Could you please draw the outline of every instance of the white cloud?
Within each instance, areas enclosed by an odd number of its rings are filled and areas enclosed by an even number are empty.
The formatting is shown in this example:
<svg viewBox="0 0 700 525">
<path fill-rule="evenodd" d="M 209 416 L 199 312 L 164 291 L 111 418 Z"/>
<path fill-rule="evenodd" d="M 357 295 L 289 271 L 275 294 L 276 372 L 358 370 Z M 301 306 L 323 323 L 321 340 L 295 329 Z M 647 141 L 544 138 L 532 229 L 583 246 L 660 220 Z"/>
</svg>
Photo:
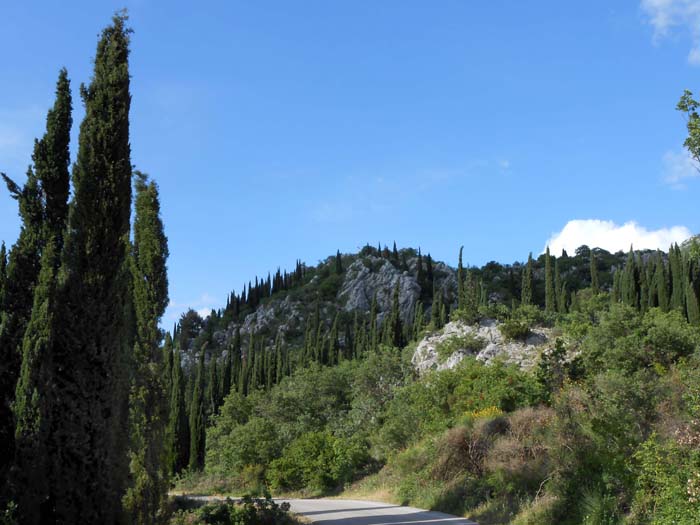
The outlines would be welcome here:
<svg viewBox="0 0 700 525">
<path fill-rule="evenodd" d="M 650 22 L 654 29 L 654 40 L 657 41 L 668 36 L 674 28 L 681 28 L 689 31 L 692 39 L 692 46 L 688 56 L 688 62 L 693 65 L 700 65 L 700 0 L 641 0 L 641 8 L 648 16 Z"/>
<path fill-rule="evenodd" d="M 667 151 L 663 157 L 663 180 L 668 184 L 675 189 L 682 189 L 685 187 L 684 182 L 688 179 L 700 176 L 700 172 L 696 163 L 684 149 L 679 151 Z"/>
<path fill-rule="evenodd" d="M 175 321 L 179 320 L 180 316 L 190 308 L 195 309 L 200 316 L 205 317 L 209 315 L 213 309 L 223 306 L 221 302 L 210 294 L 205 292 L 196 299 L 188 301 L 175 301 L 171 300 L 164 316 L 164 320 Z"/>
<path fill-rule="evenodd" d="M 623 251 L 629 250 L 631 244 L 636 249 L 661 249 L 665 250 L 673 243 L 680 243 L 693 235 L 686 226 L 676 226 L 654 230 L 649 230 L 633 221 L 620 225 L 613 222 L 595 219 L 588 219 L 584 220 L 570 220 L 561 231 L 552 235 L 545 245 L 550 247 L 550 252 L 554 255 L 559 255 L 564 250 L 571 254 L 581 245 L 586 245 L 592 248 L 597 247 L 602 248 L 610 252 Z"/>
</svg>

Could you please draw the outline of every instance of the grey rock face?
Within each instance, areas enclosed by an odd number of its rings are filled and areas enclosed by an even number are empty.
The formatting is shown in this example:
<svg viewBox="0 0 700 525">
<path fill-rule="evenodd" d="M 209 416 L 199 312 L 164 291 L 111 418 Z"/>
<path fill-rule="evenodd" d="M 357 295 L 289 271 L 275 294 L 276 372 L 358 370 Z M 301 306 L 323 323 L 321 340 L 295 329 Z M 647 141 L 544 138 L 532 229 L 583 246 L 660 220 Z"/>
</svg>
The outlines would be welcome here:
<svg viewBox="0 0 700 525">
<path fill-rule="evenodd" d="M 525 369 L 532 368 L 539 354 L 549 343 L 551 330 L 544 328 L 532 328 L 531 333 L 525 341 L 506 341 L 498 328 L 499 322 L 490 318 L 482 321 L 477 325 L 468 325 L 460 321 L 450 322 L 441 330 L 428 335 L 419 342 L 412 358 L 412 363 L 418 372 L 422 374 L 430 370 L 441 370 L 454 368 L 468 355 L 475 356 L 478 360 L 488 363 L 497 358 L 503 358 L 506 362 L 514 363 Z M 443 342 L 465 336 L 471 334 L 486 341 L 485 347 L 475 354 L 465 349 L 456 349 L 446 360 L 441 361 L 436 348 Z"/>
<path fill-rule="evenodd" d="M 364 311 L 369 311 L 373 298 L 376 294 L 380 319 L 391 310 L 394 291 L 397 280 L 399 281 L 399 303 L 402 320 L 408 323 L 412 318 L 416 304 L 420 295 L 420 288 L 414 277 L 395 268 L 389 261 L 375 257 L 370 257 L 363 260 L 357 259 L 348 267 L 342 287 L 338 294 L 339 300 L 344 304 L 343 308 L 347 311 L 359 310 Z"/>
</svg>

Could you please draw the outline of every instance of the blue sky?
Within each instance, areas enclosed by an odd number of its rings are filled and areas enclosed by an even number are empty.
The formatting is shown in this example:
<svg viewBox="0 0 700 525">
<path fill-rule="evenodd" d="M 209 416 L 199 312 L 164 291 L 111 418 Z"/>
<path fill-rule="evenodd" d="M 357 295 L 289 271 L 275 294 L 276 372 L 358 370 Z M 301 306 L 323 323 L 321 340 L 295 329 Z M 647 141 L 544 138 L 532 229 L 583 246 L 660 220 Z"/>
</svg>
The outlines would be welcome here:
<svg viewBox="0 0 700 525">
<path fill-rule="evenodd" d="M 419 247 L 435 257 L 455 264 L 459 245 L 465 245 L 465 260 L 473 264 L 522 260 L 549 242 L 558 249 L 583 241 L 612 248 L 666 244 L 700 228 L 697 206 L 700 178 L 682 150 L 685 122 L 674 107 L 684 88 L 700 90 L 700 0 L 551 2 L 366 0 L 342 1 L 249 1 L 193 2 L 137 0 L 133 1 L 5 2 L 0 9 L 0 170 L 21 181 L 31 156 L 33 137 L 41 135 L 59 67 L 66 66 L 73 83 L 76 110 L 74 156 L 82 110 L 76 87 L 89 79 L 98 34 L 118 7 L 128 7 L 132 29 L 132 162 L 159 182 L 170 251 L 171 306 L 163 322 L 169 323 L 189 305 L 197 309 L 222 306 L 228 291 L 278 266 L 292 268 L 297 257 L 311 264 L 338 250 L 355 251 L 367 242 Z M 13 243 L 19 229 L 15 203 L 0 189 L 0 239 Z"/>
</svg>

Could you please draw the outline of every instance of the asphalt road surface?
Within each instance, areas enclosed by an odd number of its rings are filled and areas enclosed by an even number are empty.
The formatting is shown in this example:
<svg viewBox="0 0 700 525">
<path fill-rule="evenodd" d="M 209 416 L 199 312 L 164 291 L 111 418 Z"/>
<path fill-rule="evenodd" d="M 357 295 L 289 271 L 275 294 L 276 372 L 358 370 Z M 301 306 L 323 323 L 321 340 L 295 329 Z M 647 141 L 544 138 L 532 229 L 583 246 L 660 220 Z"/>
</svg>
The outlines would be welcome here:
<svg viewBox="0 0 700 525">
<path fill-rule="evenodd" d="M 279 502 L 288 501 L 291 506 L 291 511 L 305 517 L 314 523 L 326 525 L 459 525 L 476 525 L 476 523 L 467 519 L 447 514 L 408 507 L 368 501 L 333 499 L 291 499 L 289 500 L 275 500 Z"/>
</svg>

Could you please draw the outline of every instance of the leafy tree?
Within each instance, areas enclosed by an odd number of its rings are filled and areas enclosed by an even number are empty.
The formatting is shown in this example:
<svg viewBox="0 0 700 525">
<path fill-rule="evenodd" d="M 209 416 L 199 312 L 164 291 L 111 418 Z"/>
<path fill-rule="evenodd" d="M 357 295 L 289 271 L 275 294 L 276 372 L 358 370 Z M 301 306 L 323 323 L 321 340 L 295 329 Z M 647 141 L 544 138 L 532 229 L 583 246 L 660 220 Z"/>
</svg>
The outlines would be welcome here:
<svg viewBox="0 0 700 525">
<path fill-rule="evenodd" d="M 688 151 L 693 159 L 700 163 L 700 117 L 698 113 L 698 102 L 693 99 L 693 94 L 690 90 L 685 90 L 676 107 L 677 110 L 685 113 L 687 120 L 686 125 L 688 134 L 684 142 L 684 146 Z"/>
</svg>

